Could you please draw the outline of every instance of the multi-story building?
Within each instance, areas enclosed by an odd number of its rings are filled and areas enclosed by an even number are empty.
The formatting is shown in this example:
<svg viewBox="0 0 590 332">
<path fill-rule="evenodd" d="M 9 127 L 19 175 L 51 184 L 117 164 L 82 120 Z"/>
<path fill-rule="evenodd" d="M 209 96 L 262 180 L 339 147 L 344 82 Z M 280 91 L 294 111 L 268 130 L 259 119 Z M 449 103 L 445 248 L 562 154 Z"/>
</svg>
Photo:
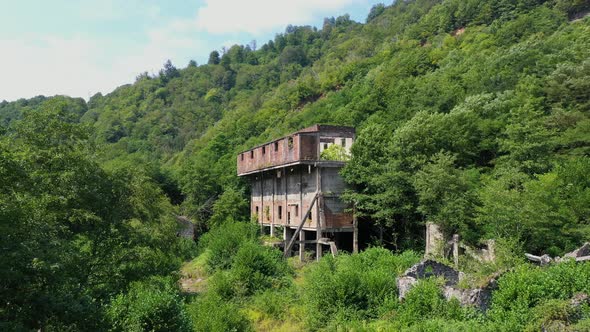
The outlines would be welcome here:
<svg viewBox="0 0 590 332">
<path fill-rule="evenodd" d="M 299 244 L 299 257 L 303 259 L 306 244 L 315 245 L 316 257 L 321 257 L 325 244 L 334 254 L 338 247 L 350 248 L 357 252 L 357 226 L 349 207 L 339 197 L 345 189 L 345 184 L 338 173 L 345 164 L 355 137 L 355 129 L 350 127 L 322 125 L 314 125 L 273 141 L 255 147 L 237 155 L 237 171 L 239 176 L 247 177 L 251 184 L 251 214 L 271 235 L 275 235 L 276 229 L 282 228 L 285 247 L 285 256 L 290 255 L 294 245 Z"/>
</svg>

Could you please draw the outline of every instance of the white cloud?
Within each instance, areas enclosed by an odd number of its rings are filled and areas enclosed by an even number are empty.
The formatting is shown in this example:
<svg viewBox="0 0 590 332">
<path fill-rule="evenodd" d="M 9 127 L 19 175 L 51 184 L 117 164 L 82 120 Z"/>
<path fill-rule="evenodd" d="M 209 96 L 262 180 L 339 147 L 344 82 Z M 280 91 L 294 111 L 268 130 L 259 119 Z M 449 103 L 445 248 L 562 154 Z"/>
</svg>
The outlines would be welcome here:
<svg viewBox="0 0 590 332">
<path fill-rule="evenodd" d="M 180 57 L 189 49 L 201 53 L 206 50 L 199 50 L 200 42 L 189 38 L 185 35 L 175 35 L 173 26 L 149 31 L 149 41 L 145 44 L 121 50 L 110 40 L 87 39 L 82 36 L 63 38 L 48 36 L 34 41 L 10 40 L 3 40 L 3 50 L 0 54 L 0 62 L 4 64 L 0 77 L 0 100 L 15 100 L 19 98 L 28 98 L 38 95 L 48 95 L 63 94 L 71 96 L 87 98 L 97 92 L 108 93 L 120 85 L 133 82 L 138 74 L 145 71 L 156 73 L 167 59 L 189 61 L 185 58 L 175 59 L 174 56 Z"/>
<path fill-rule="evenodd" d="M 197 11 L 197 25 L 201 30 L 217 34 L 245 32 L 256 35 L 273 30 L 277 28 L 282 28 L 289 24 L 302 24 L 311 23 L 317 15 L 327 13 L 331 15 L 338 10 L 354 3 L 365 3 L 367 0 L 289 0 L 285 1 L 271 0 L 252 0 L 248 1 L 238 0 L 206 0 L 206 4 Z"/>
<path fill-rule="evenodd" d="M 0 99 L 14 100 L 20 98 L 29 98 L 40 94 L 47 95 L 64 94 L 72 96 L 87 98 L 97 92 L 108 93 L 120 85 L 133 82 L 137 74 L 146 71 L 156 74 L 168 58 L 177 66 L 182 67 L 192 58 L 207 55 L 213 48 L 230 47 L 244 38 L 250 40 L 273 31 L 282 30 L 288 24 L 313 24 L 322 15 L 332 16 L 351 4 L 365 3 L 369 0 L 293 0 L 287 1 L 249 0 L 206 0 L 193 17 L 171 20 L 167 19 L 156 4 L 149 5 L 141 0 L 131 0 L 124 2 L 117 0 L 99 1 L 84 1 L 80 7 L 73 8 L 77 16 L 90 20 L 114 20 L 125 19 L 127 15 L 139 16 L 161 24 L 139 32 L 137 40 L 127 40 L 125 36 L 118 38 L 82 34 L 71 36 L 43 36 L 42 32 L 32 35 L 15 35 L 11 38 L 1 40 L 0 63 L 4 64 L 0 77 Z M 212 34 L 226 34 L 214 38 Z"/>
</svg>

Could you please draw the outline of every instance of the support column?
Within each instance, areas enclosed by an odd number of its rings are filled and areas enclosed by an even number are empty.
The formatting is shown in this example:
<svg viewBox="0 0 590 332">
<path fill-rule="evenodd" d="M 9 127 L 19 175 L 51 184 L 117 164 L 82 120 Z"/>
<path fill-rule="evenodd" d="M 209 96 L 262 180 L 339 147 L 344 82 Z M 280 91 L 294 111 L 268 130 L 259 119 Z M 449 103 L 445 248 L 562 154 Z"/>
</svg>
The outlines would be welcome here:
<svg viewBox="0 0 590 332">
<path fill-rule="evenodd" d="M 305 258 L 305 231 L 303 230 L 301 230 L 299 234 L 299 242 L 300 240 L 299 248 L 299 258 L 301 262 L 303 262 Z"/>
<path fill-rule="evenodd" d="M 321 187 L 321 168 L 316 166 L 316 189 L 318 193 L 316 209 L 316 260 L 321 259 L 322 255 L 322 244 L 319 242 L 322 237 L 322 228 L 321 217 L 323 214 L 323 197 Z"/>
<path fill-rule="evenodd" d="M 260 216 L 260 225 L 261 231 L 264 235 L 264 225 L 263 227 L 265 214 L 264 211 L 264 171 L 260 172 L 260 176 L 261 180 L 260 185 L 261 194 L 260 197 L 261 201 Z"/>
<path fill-rule="evenodd" d="M 287 251 L 287 244 L 290 242 L 291 238 L 289 227 L 284 227 L 283 230 L 283 238 L 285 245 L 285 250 L 286 250 L 284 254 L 285 257 L 290 257 L 290 250 Z"/>
<path fill-rule="evenodd" d="M 270 234 L 271 237 L 274 237 L 275 231 L 275 207 L 276 209 L 275 202 L 275 194 L 276 188 L 275 184 L 276 180 L 276 173 L 271 171 L 270 173 L 272 178 L 272 184 L 271 207 L 272 211 L 271 212 Z"/>
</svg>

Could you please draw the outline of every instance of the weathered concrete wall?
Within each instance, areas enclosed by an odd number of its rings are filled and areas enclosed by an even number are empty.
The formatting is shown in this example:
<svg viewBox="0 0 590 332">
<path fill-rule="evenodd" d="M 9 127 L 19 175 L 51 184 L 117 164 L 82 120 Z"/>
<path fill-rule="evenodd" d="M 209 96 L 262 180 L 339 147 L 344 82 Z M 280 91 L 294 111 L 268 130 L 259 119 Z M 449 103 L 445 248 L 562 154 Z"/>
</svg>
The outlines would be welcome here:
<svg viewBox="0 0 590 332">
<path fill-rule="evenodd" d="M 426 258 L 431 257 L 443 257 L 444 253 L 444 237 L 442 232 L 439 226 L 433 223 L 426 223 L 426 239 L 425 256 Z"/>
</svg>

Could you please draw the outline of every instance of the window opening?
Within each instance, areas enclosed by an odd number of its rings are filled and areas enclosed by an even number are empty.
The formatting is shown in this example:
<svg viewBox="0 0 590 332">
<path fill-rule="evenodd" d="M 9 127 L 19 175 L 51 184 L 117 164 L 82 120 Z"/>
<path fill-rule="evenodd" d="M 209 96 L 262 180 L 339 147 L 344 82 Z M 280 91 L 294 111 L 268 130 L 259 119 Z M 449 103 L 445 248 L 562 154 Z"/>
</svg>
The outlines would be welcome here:
<svg viewBox="0 0 590 332">
<path fill-rule="evenodd" d="M 342 137 L 341 142 L 342 147 L 346 147 L 346 140 L 347 139 L 343 138 Z"/>
<path fill-rule="evenodd" d="M 266 152 L 265 146 L 263 146 L 262 149 L 262 154 L 264 155 Z"/>
<path fill-rule="evenodd" d="M 274 151 L 278 151 L 279 143 L 278 142 L 274 142 Z"/>
<path fill-rule="evenodd" d="M 278 219 L 282 219 L 282 206 L 279 206 L 278 209 Z"/>
<path fill-rule="evenodd" d="M 254 157 L 254 151 L 253 149 L 250 153 L 250 158 L 253 159 Z"/>
</svg>

